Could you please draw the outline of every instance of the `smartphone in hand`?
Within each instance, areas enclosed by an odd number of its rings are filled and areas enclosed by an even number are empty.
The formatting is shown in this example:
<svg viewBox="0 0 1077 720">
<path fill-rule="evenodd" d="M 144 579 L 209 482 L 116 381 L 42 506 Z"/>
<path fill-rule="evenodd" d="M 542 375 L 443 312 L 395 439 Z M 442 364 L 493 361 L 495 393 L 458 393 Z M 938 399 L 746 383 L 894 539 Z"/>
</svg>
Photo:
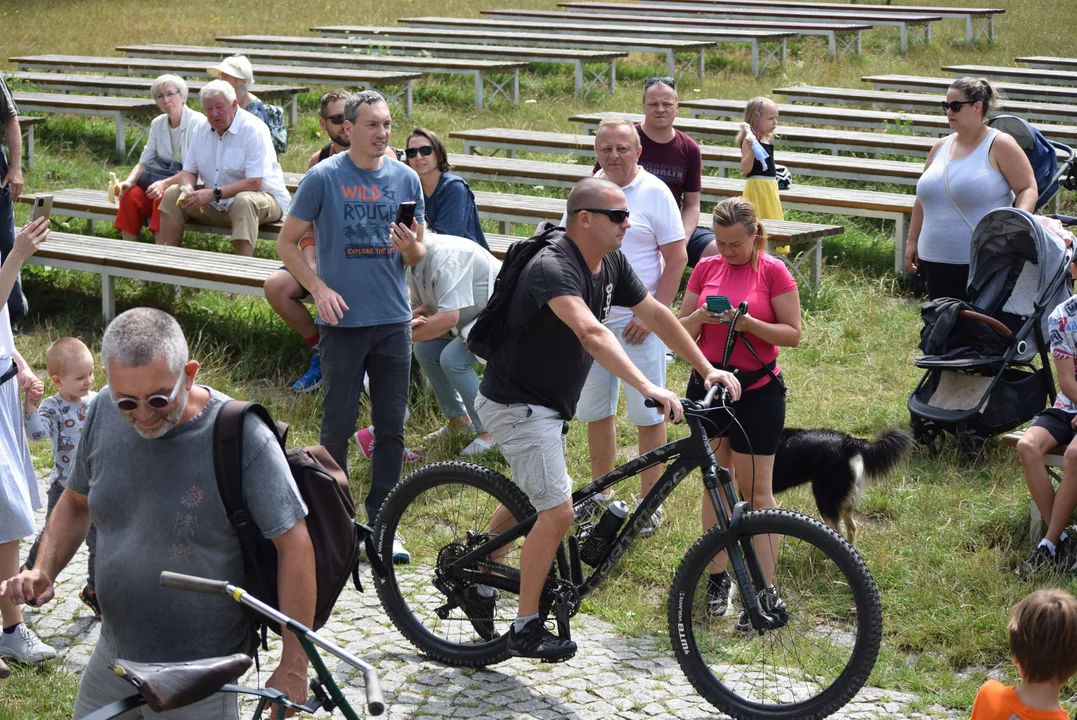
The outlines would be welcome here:
<svg viewBox="0 0 1077 720">
<path fill-rule="evenodd" d="M 410 229 L 414 220 L 416 207 L 416 202 L 401 202 L 398 206 L 395 223 L 399 223 Z"/>
<path fill-rule="evenodd" d="M 49 218 L 50 216 L 53 203 L 53 194 L 38 194 L 35 198 L 32 206 L 30 218 L 31 222 L 41 217 Z"/>
<path fill-rule="evenodd" d="M 706 304 L 708 311 L 716 313 L 723 313 L 733 308 L 729 300 L 726 296 L 714 295 L 706 296 Z"/>
</svg>

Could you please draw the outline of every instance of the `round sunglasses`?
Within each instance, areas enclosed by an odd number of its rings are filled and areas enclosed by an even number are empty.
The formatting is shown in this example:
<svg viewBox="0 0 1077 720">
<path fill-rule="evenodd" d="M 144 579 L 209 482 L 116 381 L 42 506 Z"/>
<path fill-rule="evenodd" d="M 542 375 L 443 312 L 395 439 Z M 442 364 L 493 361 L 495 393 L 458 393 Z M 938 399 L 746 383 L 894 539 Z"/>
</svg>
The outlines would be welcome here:
<svg viewBox="0 0 1077 720">
<path fill-rule="evenodd" d="M 423 157 L 427 157 L 433 154 L 435 148 L 431 145 L 426 145 L 415 148 L 409 148 L 405 149 L 405 155 L 408 159 L 412 159 L 421 154 Z"/>
<path fill-rule="evenodd" d="M 157 394 L 152 395 L 144 400 L 125 396 L 117 397 L 114 391 L 110 387 L 110 394 L 114 403 L 121 411 L 128 412 L 132 412 L 136 410 L 141 402 L 144 402 L 150 407 L 157 410 L 163 409 L 173 402 L 180 388 L 183 381 L 186 376 L 186 372 L 181 372 L 172 391 L 169 395 Z"/>
</svg>

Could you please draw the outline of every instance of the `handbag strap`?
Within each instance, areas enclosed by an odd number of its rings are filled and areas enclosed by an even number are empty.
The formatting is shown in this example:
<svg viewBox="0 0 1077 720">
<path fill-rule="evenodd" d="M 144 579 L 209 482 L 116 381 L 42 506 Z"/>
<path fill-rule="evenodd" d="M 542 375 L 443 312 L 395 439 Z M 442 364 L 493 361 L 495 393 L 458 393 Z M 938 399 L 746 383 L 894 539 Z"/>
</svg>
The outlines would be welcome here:
<svg viewBox="0 0 1077 720">
<path fill-rule="evenodd" d="M 944 186 L 951 204 L 967 226 L 972 231 L 976 230 L 973 225 L 953 198 L 948 179 L 948 171 L 950 163 L 949 157 L 953 142 L 954 135 L 946 145 L 940 149 L 940 153 L 944 153 L 944 159 L 943 174 Z M 988 135 L 985 139 L 988 143 L 988 152 L 989 152 L 995 136 L 998 131 L 989 127 Z M 979 149 L 979 145 L 973 152 L 974 153 Z"/>
</svg>

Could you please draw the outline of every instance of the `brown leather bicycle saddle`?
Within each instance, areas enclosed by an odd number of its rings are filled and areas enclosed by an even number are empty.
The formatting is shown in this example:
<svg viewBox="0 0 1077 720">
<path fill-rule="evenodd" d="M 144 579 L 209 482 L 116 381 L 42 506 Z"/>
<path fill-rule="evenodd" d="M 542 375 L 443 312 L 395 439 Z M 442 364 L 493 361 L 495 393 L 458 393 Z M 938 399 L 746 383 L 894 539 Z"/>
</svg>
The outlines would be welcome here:
<svg viewBox="0 0 1077 720">
<path fill-rule="evenodd" d="M 118 659 L 111 663 L 110 667 L 115 673 L 135 687 L 151 709 L 158 713 L 186 706 L 207 698 L 220 690 L 223 685 L 234 682 L 250 668 L 253 659 L 244 654 L 235 654 L 230 656 L 178 663 L 139 663 Z"/>
</svg>

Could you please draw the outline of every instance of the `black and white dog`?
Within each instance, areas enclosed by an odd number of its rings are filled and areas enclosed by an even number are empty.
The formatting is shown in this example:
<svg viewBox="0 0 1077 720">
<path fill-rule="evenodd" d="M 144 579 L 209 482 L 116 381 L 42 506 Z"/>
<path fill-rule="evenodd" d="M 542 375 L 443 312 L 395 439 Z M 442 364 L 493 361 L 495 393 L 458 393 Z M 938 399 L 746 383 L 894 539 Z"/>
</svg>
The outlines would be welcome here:
<svg viewBox="0 0 1077 720">
<path fill-rule="evenodd" d="M 874 443 L 832 429 L 807 429 L 785 428 L 776 453 L 773 475 L 773 492 L 777 494 L 809 482 L 822 519 L 840 534 L 839 520 L 844 523 L 846 535 L 850 543 L 854 543 L 857 528 L 853 515 L 863 496 L 866 477 L 876 477 L 888 473 L 914 445 L 909 433 L 895 429 L 885 431 Z"/>
</svg>

